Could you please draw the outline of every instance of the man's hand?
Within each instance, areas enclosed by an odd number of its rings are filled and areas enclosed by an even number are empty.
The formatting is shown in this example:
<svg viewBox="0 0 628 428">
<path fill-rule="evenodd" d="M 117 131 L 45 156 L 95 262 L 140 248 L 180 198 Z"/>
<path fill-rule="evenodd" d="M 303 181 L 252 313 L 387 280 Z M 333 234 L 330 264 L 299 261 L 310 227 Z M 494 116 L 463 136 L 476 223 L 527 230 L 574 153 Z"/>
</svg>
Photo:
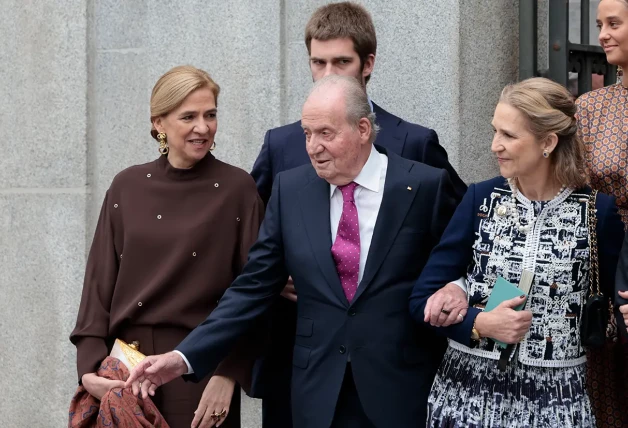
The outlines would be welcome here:
<svg viewBox="0 0 628 428">
<path fill-rule="evenodd" d="M 180 355 L 174 352 L 167 352 L 169 353 L 153 356 L 148 356 L 143 360 L 134 368 L 126 382 L 125 387 L 132 387 L 133 394 L 136 395 L 141 391 L 143 400 L 149 395 L 153 396 L 157 388 L 186 373 L 188 370 L 186 363 Z"/>
<path fill-rule="evenodd" d="M 428 300 L 424 312 L 424 322 L 430 322 L 431 326 L 444 327 L 461 322 L 466 315 L 468 306 L 467 296 L 463 289 L 454 283 L 449 283 L 431 296 Z"/>
<path fill-rule="evenodd" d="M 95 373 L 87 373 L 82 376 L 81 382 L 83 386 L 87 392 L 95 398 L 100 401 L 105 394 L 109 391 L 114 388 L 124 388 L 125 384 L 124 381 L 116 380 L 112 380 L 99 376 Z"/>
<path fill-rule="evenodd" d="M 286 285 L 281 293 L 281 296 L 293 302 L 297 302 L 297 296 L 292 277 L 289 277 Z"/>
</svg>

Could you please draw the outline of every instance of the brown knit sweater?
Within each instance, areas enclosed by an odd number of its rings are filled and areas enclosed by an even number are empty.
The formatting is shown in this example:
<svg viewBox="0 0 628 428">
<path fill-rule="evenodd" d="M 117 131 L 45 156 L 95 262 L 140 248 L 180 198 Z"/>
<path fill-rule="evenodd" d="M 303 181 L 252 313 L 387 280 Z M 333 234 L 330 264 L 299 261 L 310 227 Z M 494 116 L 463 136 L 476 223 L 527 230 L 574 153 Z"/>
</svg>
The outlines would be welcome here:
<svg viewBox="0 0 628 428">
<path fill-rule="evenodd" d="M 86 373 L 95 372 L 108 354 L 112 341 L 126 328 L 133 326 L 162 326 L 192 329 L 206 318 L 245 263 L 249 248 L 256 240 L 264 209 L 253 179 L 244 171 L 217 160 L 209 154 L 191 169 L 183 170 L 172 167 L 165 156 L 149 163 L 128 168 L 115 177 L 105 197 L 88 260 L 82 296 L 76 326 L 69 339 L 77 346 L 77 362 L 79 379 Z M 215 373 L 239 378 L 241 355 L 231 354 Z"/>
</svg>

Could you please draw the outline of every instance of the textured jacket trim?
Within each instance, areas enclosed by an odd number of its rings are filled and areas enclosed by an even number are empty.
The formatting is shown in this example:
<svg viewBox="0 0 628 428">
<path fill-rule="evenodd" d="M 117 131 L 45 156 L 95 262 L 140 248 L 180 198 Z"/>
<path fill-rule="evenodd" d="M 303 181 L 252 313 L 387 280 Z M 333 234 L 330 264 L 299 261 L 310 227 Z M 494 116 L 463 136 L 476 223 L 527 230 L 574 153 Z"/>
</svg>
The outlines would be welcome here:
<svg viewBox="0 0 628 428">
<path fill-rule="evenodd" d="M 518 361 L 527 366 L 544 367 L 573 367 L 586 363 L 586 356 L 584 355 L 576 359 L 564 360 L 535 360 L 524 358 L 519 354 Z M 500 356 L 500 351 L 488 351 L 475 348 L 470 348 L 453 340 L 449 339 L 449 346 L 459 351 L 469 354 L 494 360 L 499 360 Z M 525 345 L 525 340 L 521 343 Z"/>
</svg>

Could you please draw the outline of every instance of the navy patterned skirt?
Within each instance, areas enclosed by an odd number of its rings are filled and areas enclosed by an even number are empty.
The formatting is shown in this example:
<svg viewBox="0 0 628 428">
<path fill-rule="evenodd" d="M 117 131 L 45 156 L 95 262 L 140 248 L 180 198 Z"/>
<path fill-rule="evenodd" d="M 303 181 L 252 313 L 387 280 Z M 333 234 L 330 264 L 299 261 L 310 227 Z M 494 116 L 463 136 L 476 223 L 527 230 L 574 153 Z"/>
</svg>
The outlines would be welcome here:
<svg viewBox="0 0 628 428">
<path fill-rule="evenodd" d="M 585 389 L 585 364 L 573 367 L 548 368 L 523 365 L 515 360 L 511 361 L 506 371 L 502 372 L 496 367 L 498 361 L 465 353 L 449 347 L 444 357 L 433 384 L 428 402 L 428 427 L 443 428 L 520 428 L 553 427 L 569 428 L 584 427 L 595 427 L 595 421 L 589 399 Z"/>
</svg>

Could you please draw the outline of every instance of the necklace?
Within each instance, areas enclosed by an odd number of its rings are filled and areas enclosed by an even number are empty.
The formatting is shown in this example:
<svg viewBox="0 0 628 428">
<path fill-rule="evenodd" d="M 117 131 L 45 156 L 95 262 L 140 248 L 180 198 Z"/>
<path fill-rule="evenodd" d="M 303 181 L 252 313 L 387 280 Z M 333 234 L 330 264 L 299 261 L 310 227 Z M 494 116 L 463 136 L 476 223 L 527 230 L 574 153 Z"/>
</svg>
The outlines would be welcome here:
<svg viewBox="0 0 628 428">
<path fill-rule="evenodd" d="M 536 218 L 533 208 L 531 208 L 532 212 L 532 215 L 527 224 L 522 224 L 520 218 L 517 207 L 517 195 L 518 191 L 517 186 L 511 185 L 512 195 L 512 202 L 507 203 L 513 218 L 513 222 L 516 229 L 520 232 L 526 234 L 533 229 Z M 566 187 L 565 185 L 562 185 L 560 189 L 556 195 L 551 199 L 554 199 L 562 194 Z"/>
</svg>

